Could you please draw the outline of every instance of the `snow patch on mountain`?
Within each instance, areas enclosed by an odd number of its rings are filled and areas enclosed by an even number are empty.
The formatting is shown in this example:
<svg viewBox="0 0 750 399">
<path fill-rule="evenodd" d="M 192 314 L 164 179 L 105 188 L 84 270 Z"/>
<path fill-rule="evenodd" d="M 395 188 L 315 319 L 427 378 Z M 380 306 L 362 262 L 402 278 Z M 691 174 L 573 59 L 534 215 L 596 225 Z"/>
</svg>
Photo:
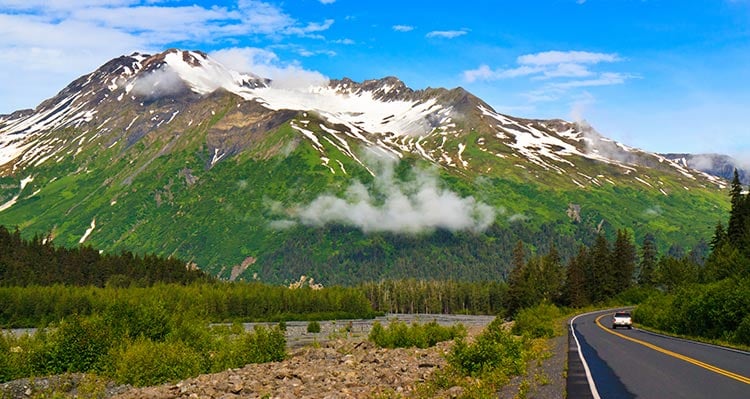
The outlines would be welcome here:
<svg viewBox="0 0 750 399">
<path fill-rule="evenodd" d="M 28 184 L 34 180 L 33 176 L 29 176 L 20 181 L 20 189 L 17 195 L 16 195 L 8 201 L 0 206 L 0 212 L 1 212 L 13 206 L 17 201 L 24 189 Z"/>
<path fill-rule="evenodd" d="M 95 228 L 96 226 L 96 218 L 93 218 L 89 228 L 86 230 L 84 234 L 79 241 L 79 244 L 83 244 L 89 237 Z"/>
<path fill-rule="evenodd" d="M 375 98 L 372 92 L 366 91 L 344 94 L 332 87 L 311 87 L 306 90 L 294 90 L 280 89 L 272 86 L 252 89 L 238 89 L 237 93 L 249 100 L 255 100 L 272 110 L 286 109 L 313 112 L 332 124 L 342 124 L 355 134 L 363 131 L 373 133 L 390 133 L 413 136 L 426 135 L 445 120 L 448 116 L 442 116 L 435 120 L 431 117 L 438 115 L 443 108 L 434 98 L 423 101 L 406 101 L 402 100 L 382 101 Z"/>
</svg>

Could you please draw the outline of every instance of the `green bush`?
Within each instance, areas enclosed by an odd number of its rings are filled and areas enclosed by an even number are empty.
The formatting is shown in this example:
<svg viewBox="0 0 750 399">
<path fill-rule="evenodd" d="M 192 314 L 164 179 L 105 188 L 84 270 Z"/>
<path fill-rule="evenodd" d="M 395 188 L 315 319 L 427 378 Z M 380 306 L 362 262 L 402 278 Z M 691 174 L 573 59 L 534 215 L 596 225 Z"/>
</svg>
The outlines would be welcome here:
<svg viewBox="0 0 750 399">
<path fill-rule="evenodd" d="M 737 344 L 750 346 L 750 314 L 748 314 L 742 320 L 734 334 L 732 341 Z"/>
<path fill-rule="evenodd" d="M 105 356 L 114 342 L 115 337 L 102 318 L 94 316 L 86 318 L 74 316 L 63 320 L 58 326 L 53 326 L 49 336 L 46 340 L 47 344 L 44 353 L 36 353 L 33 361 L 37 372 L 52 374 L 59 374 L 69 372 L 79 372 L 100 371 L 104 366 Z"/>
<path fill-rule="evenodd" d="M 502 319 L 496 318 L 476 339 L 473 343 L 467 343 L 464 338 L 458 338 L 447 357 L 449 364 L 464 375 L 477 376 L 489 373 L 499 373 L 505 375 L 520 375 L 525 369 L 524 340 L 513 336 L 502 327 Z"/>
<path fill-rule="evenodd" d="M 740 279 L 728 279 L 708 284 L 697 284 L 679 287 L 672 293 L 652 296 L 636 308 L 633 314 L 634 321 L 645 326 L 676 334 L 741 343 L 750 335 L 750 321 L 745 320 L 750 311 L 750 278 Z"/>
<path fill-rule="evenodd" d="M 113 376 L 117 382 L 137 386 L 147 386 L 159 384 L 166 382 L 172 382 L 199 375 L 202 371 L 202 356 L 192 348 L 181 342 L 155 342 L 142 338 L 114 352 L 114 367 Z"/>
<path fill-rule="evenodd" d="M 555 324 L 555 320 L 562 317 L 562 313 L 555 305 L 549 304 L 541 304 L 530 308 L 523 309 L 516 314 L 514 324 L 512 330 L 513 334 L 520 335 L 526 335 L 532 338 L 550 338 L 556 336 Z"/>
<path fill-rule="evenodd" d="M 425 324 L 414 323 L 410 326 L 403 322 L 399 321 L 392 321 L 387 328 L 383 327 L 380 322 L 375 322 L 368 337 L 368 339 L 380 347 L 391 348 L 400 348 L 414 347 L 425 348 L 433 346 L 439 342 L 447 341 L 460 337 L 466 336 L 466 330 L 464 326 L 460 324 L 449 327 L 440 326 L 437 322 L 433 321 Z"/>
<path fill-rule="evenodd" d="M 320 323 L 318 321 L 312 320 L 314 321 L 310 321 L 307 325 L 307 330 L 305 330 L 309 333 L 320 333 L 321 329 Z"/>
<path fill-rule="evenodd" d="M 38 332 L 33 335 L 25 334 L 17 337 L 11 333 L 0 333 L 0 383 L 7 381 L 30 376 L 36 374 L 46 374 L 46 363 L 48 359 L 46 355 L 46 334 L 43 332 Z"/>
<path fill-rule="evenodd" d="M 104 313 L 104 318 L 107 322 L 115 330 L 117 334 L 133 339 L 143 337 L 155 341 L 163 341 L 169 332 L 170 322 L 170 316 L 164 305 L 160 303 L 145 303 L 133 304 L 125 302 L 115 302 L 108 307 Z"/>
<path fill-rule="evenodd" d="M 252 363 L 260 363 L 283 360 L 286 356 L 286 340 L 284 334 L 278 327 L 268 328 L 256 325 L 253 331 L 239 331 L 235 330 L 230 334 L 225 334 L 221 337 L 217 346 L 218 350 L 213 354 L 212 359 L 211 371 L 216 372 L 230 368 L 237 368 Z"/>
</svg>

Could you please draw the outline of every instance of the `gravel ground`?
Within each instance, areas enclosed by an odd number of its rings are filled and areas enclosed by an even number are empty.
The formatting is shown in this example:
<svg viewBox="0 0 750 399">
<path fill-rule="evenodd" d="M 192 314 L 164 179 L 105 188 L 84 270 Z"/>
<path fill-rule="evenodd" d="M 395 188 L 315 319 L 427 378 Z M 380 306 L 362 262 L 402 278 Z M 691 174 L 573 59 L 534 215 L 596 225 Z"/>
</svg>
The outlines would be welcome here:
<svg viewBox="0 0 750 399">
<path fill-rule="evenodd" d="M 175 384 L 139 389 L 110 385 L 104 397 L 136 398 L 141 397 L 163 398 L 192 397 L 222 398 L 227 397 L 259 397 L 258 393 L 276 392 L 272 397 L 298 397 L 365 398 L 387 389 L 407 397 L 416 384 L 427 379 L 433 371 L 444 366 L 442 355 L 446 350 L 445 344 L 429 350 L 385 350 L 374 348 L 370 343 L 356 344 L 365 340 L 374 320 L 339 320 L 320 323 L 322 332 L 315 334 L 306 333 L 307 322 L 287 322 L 287 338 L 291 356 L 288 361 L 274 364 L 252 365 L 218 374 L 202 376 Z M 549 339 L 549 357 L 529 364 L 527 375 L 515 378 L 497 395 L 501 398 L 514 398 L 518 397 L 548 399 L 565 397 L 565 370 L 567 362 L 567 336 Z M 80 375 L 20 380 L 0 385 L 0 397 L 28 398 L 31 392 L 37 393 L 44 387 L 72 388 L 69 395 L 74 398 Z M 492 321 L 494 317 L 482 316 L 423 315 L 390 314 L 377 320 L 384 324 L 396 319 L 407 323 L 436 321 L 442 325 L 463 323 L 474 336 Z M 311 348 L 312 343 L 323 346 L 317 349 Z M 247 324 L 245 328 L 252 329 L 255 324 Z"/>
</svg>

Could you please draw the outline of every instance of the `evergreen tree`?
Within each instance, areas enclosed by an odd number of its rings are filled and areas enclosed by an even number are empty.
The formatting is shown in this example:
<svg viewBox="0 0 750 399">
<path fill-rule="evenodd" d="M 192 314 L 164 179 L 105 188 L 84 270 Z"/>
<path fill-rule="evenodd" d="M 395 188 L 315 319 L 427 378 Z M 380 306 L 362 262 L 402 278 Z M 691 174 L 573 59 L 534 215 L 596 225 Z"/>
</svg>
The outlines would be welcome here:
<svg viewBox="0 0 750 399">
<path fill-rule="evenodd" d="M 709 255 L 703 270 L 702 280 L 705 282 L 711 282 L 720 280 L 726 278 L 744 275 L 750 275 L 750 261 L 742 255 L 738 249 L 727 242 L 723 242 L 716 247 Z"/>
<path fill-rule="evenodd" d="M 612 253 L 612 270 L 614 281 L 614 286 L 615 294 L 625 290 L 631 286 L 634 276 L 636 260 L 636 251 L 631 239 L 630 235 L 627 230 L 618 230 Z"/>
<path fill-rule="evenodd" d="M 513 250 L 512 263 L 512 268 L 508 280 L 508 311 L 513 314 L 522 308 L 528 305 L 529 300 L 528 295 L 530 288 L 527 284 L 528 277 L 527 266 L 525 259 L 525 250 L 523 242 L 519 240 Z"/>
<path fill-rule="evenodd" d="M 566 276 L 564 292 L 565 301 L 569 306 L 576 307 L 582 307 L 589 304 L 589 299 L 586 290 L 586 272 L 585 267 L 588 256 L 587 247 L 581 245 L 577 255 L 570 259 L 566 272 Z"/>
<path fill-rule="evenodd" d="M 676 287 L 688 284 L 699 282 L 699 266 L 691 261 L 686 257 L 680 258 L 676 258 L 669 256 L 661 258 L 658 263 L 656 275 L 657 284 L 669 292 L 674 291 Z"/>
<path fill-rule="evenodd" d="M 722 223 L 718 222 L 715 228 L 713 237 L 710 243 L 710 247 L 711 251 L 714 251 L 723 244 L 728 242 L 728 236 L 726 231 Z"/>
<path fill-rule="evenodd" d="M 745 204 L 747 202 L 742 193 L 742 189 L 737 170 L 735 169 L 730 191 L 731 207 L 730 216 L 727 229 L 727 235 L 730 242 L 733 245 L 737 248 L 741 248 L 741 245 L 744 239 L 748 216 L 746 213 L 747 210 Z"/>
<path fill-rule="evenodd" d="M 540 301 L 546 301 L 552 303 L 560 303 L 563 295 L 563 287 L 565 274 L 560 255 L 554 243 L 551 243 L 548 254 L 541 259 L 540 264 L 539 277 L 537 278 L 540 289 Z"/>
<path fill-rule="evenodd" d="M 641 258 L 639 266 L 638 283 L 642 286 L 654 286 L 654 274 L 657 264 L 658 253 L 654 237 L 649 233 L 644 238 L 641 249 Z"/>
<path fill-rule="evenodd" d="M 600 302 L 609 298 L 615 294 L 615 281 L 612 269 L 611 255 L 609 243 L 602 232 L 597 237 L 593 247 L 591 250 L 589 259 L 591 271 L 590 276 L 587 280 L 588 291 L 592 302 Z"/>
</svg>

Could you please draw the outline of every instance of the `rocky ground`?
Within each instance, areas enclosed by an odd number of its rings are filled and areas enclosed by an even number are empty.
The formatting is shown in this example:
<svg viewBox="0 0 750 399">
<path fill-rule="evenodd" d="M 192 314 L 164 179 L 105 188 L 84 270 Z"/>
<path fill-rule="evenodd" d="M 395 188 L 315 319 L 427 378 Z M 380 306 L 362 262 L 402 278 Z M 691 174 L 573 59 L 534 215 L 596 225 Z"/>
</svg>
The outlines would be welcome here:
<svg viewBox="0 0 750 399">
<path fill-rule="evenodd" d="M 173 384 L 131 390 L 114 397 L 119 399 L 150 398 L 322 398 L 368 398 L 381 394 L 396 393 L 406 396 L 413 392 L 418 383 L 426 380 L 436 370 L 446 365 L 443 355 L 449 344 L 444 342 L 430 349 L 381 349 L 366 341 L 337 340 L 329 342 L 321 347 L 306 347 L 294 350 L 289 358 L 283 362 L 248 365 L 240 369 L 232 369 L 218 374 L 204 375 Z"/>
<path fill-rule="evenodd" d="M 226 370 L 220 373 L 203 375 L 176 383 L 144 388 L 111 385 L 94 396 L 119 399 L 150 398 L 164 399 L 171 398 L 369 398 L 373 397 L 392 398 L 412 396 L 420 383 L 428 379 L 435 371 L 446 366 L 444 355 L 449 349 L 452 342 L 439 343 L 436 347 L 425 349 L 379 349 L 366 340 L 365 327 L 360 334 L 318 336 L 310 343 L 303 333 L 292 333 L 288 358 L 281 362 L 248 365 L 242 368 Z M 498 394 L 502 398 L 522 397 L 548 399 L 563 397 L 565 384 L 564 374 L 567 352 L 565 337 L 550 340 L 550 357 L 541 362 L 535 361 L 530 364 L 528 374 L 514 380 Z M 35 388 L 41 384 L 67 392 L 72 396 L 89 397 L 79 388 L 87 384 L 85 377 L 76 375 L 64 377 L 40 378 L 33 381 L 25 380 L 0 385 L 0 398 L 27 398 L 45 390 Z M 471 335 L 478 334 L 492 318 L 463 320 Z M 461 396 L 462 391 L 459 386 L 444 390 L 441 397 L 448 398 Z M 322 326 L 336 332 L 335 324 Z M 441 324 L 447 324 L 452 320 L 440 320 Z"/>
</svg>

